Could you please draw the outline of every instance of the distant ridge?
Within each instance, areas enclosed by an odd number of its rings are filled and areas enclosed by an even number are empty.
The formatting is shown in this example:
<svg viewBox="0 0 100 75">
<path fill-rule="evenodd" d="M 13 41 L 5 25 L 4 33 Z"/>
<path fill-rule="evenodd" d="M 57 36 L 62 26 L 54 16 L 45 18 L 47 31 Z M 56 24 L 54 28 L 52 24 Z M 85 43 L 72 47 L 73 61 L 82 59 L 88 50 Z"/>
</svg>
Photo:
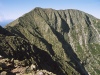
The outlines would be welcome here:
<svg viewBox="0 0 100 75">
<path fill-rule="evenodd" d="M 4 27 L 8 24 L 14 20 L 5 20 L 1 22 L 0 21 L 0 25 L 2 25 Z"/>
</svg>

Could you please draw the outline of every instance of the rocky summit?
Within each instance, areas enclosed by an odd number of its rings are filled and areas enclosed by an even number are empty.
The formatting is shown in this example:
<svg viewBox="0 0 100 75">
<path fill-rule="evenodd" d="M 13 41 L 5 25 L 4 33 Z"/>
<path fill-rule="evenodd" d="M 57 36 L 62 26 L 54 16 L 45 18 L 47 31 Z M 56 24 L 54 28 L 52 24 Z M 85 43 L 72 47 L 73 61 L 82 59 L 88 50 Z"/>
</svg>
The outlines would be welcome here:
<svg viewBox="0 0 100 75">
<path fill-rule="evenodd" d="M 40 8 L 38 7 L 25 14 L 9 24 L 5 27 L 4 28 L 0 27 L 0 55 L 4 58 L 6 58 L 10 60 L 12 59 L 14 60 L 18 60 L 19 62 L 24 61 L 25 64 L 24 67 L 30 66 L 31 64 L 35 64 L 37 65 L 39 70 L 42 72 L 41 70 L 45 70 L 51 72 L 52 72 L 52 74 L 48 73 L 48 75 L 52 75 L 53 73 L 57 75 L 99 75 L 100 73 L 100 19 L 98 19 L 93 16 L 82 11 L 73 9 L 63 10 L 55 10 L 50 8 L 46 9 Z M 38 75 L 46 75 L 42 73 Z M 11 70 L 10 71 L 14 70 L 14 68 Z M 1 71 L 3 71 L 4 70 L 0 70 Z"/>
</svg>

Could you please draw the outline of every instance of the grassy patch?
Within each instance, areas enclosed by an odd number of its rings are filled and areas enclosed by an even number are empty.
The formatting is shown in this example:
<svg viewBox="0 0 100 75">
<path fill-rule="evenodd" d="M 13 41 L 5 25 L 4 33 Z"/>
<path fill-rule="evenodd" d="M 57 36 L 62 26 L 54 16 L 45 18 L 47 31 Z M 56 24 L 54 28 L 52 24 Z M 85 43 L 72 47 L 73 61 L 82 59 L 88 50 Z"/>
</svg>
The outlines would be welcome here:
<svg viewBox="0 0 100 75">
<path fill-rule="evenodd" d="M 95 54 L 100 54 L 100 50 L 99 52 L 100 48 L 100 45 L 98 44 L 90 44 L 88 45 L 92 54 L 97 55 Z"/>
</svg>

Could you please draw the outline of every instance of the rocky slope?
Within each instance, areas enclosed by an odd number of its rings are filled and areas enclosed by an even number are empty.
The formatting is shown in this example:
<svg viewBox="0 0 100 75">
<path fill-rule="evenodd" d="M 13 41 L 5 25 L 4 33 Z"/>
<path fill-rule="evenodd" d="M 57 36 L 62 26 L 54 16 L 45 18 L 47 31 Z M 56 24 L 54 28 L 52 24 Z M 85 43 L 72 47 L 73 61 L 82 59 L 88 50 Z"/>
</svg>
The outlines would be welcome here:
<svg viewBox="0 0 100 75">
<path fill-rule="evenodd" d="M 24 15 L 23 16 L 17 19 L 15 21 L 9 24 L 4 28 L 9 31 L 9 33 L 13 34 L 14 36 L 10 36 L 8 37 L 8 35 L 3 36 L 3 39 L 2 38 L 0 39 L 2 42 L 0 45 L 2 49 L 0 50 L 3 51 L 4 53 L 7 53 L 7 52 L 4 52 L 4 49 L 5 51 L 11 51 L 9 52 L 11 57 L 14 57 L 15 59 L 20 58 L 24 60 L 24 59 L 30 60 L 29 62 L 32 63 L 35 61 L 38 64 L 39 68 L 45 69 L 58 75 L 87 75 L 90 74 L 90 75 L 99 75 L 100 74 L 100 20 L 84 12 L 78 10 L 74 10 L 74 9 L 68 9 L 68 10 L 54 10 L 54 9 L 42 9 L 42 8 L 35 8 L 35 9 Z M 4 44 L 3 39 L 5 40 L 8 39 L 8 43 L 5 42 Z M 6 45 L 5 44 L 8 44 L 7 48 L 5 47 Z M 7 37 L 4 39 L 4 37 Z M 10 45 L 8 43 L 11 43 Z M 31 60 L 34 60 L 34 61 L 31 61 Z M 18 56 L 15 55 L 17 54 Z M 2 46 L 1 44 L 3 44 Z M 16 51 L 16 52 L 13 52 Z M 8 55 L 9 56 L 9 54 Z"/>
<path fill-rule="evenodd" d="M 21 61 L 17 60 L 16 61 L 13 57 L 12 59 L 6 58 L 0 58 L 0 75 L 57 75 L 55 74 L 54 74 L 51 72 L 44 70 L 37 69 L 39 68 L 36 66 L 36 64 L 27 65 L 26 61 L 27 62 L 26 60 Z"/>
<path fill-rule="evenodd" d="M 62 74 L 62 72 L 61 71 L 58 66 L 56 68 L 58 69 L 55 69 L 54 65 L 57 63 L 54 61 L 53 60 L 47 52 L 40 49 L 37 46 L 30 44 L 30 42 L 26 40 L 25 39 L 20 37 L 13 34 L 1 27 L 0 28 L 0 73 L 2 73 L 3 72 L 8 74 L 9 75 L 16 75 L 17 72 L 15 73 L 12 72 L 12 70 L 17 69 L 27 69 L 27 66 L 30 66 L 32 64 L 36 64 L 40 67 L 37 68 L 39 69 L 35 75 L 37 75 L 38 72 L 42 72 L 42 70 L 44 70 L 43 73 L 45 73 L 45 70 L 48 70 L 47 73 L 49 75 L 48 72 L 49 71 L 56 73 L 59 71 L 58 73 L 60 74 Z M 17 66 L 17 67 L 13 65 L 11 65 L 13 62 L 10 61 L 10 60 L 11 60 L 13 59 L 15 60 L 14 64 L 16 64 L 14 65 L 18 64 L 21 66 Z M 8 61 L 9 60 L 8 64 L 4 62 Z M 6 66 L 9 64 L 10 63 L 10 65 L 12 66 Z M 24 74 L 26 72 L 25 70 Z M 18 61 L 17 63 L 15 62 Z M 50 74 L 52 75 L 53 73 Z M 18 73 L 20 73 L 19 71 Z M 61 73 L 59 73 L 59 72 L 61 72 Z M 23 75 L 22 73 L 21 75 Z M 45 65 L 42 65 L 43 64 Z M 51 65 L 48 65 L 49 64 Z M 25 67 L 22 67 L 23 66 Z M 30 70 L 29 71 L 30 73 Z"/>
</svg>

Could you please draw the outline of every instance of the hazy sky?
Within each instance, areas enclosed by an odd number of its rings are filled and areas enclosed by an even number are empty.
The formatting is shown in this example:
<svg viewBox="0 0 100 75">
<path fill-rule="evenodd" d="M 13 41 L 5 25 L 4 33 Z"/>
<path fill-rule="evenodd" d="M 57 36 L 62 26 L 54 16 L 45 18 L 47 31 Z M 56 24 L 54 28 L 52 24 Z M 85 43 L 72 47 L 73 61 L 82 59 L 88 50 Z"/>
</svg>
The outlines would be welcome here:
<svg viewBox="0 0 100 75">
<path fill-rule="evenodd" d="M 0 0 L 0 23 L 5 21 L 8 20 L 13 20 L 19 17 L 28 12 L 36 7 L 50 8 L 57 9 L 77 9 L 83 11 L 92 15 L 100 19 L 100 0 Z"/>
</svg>

